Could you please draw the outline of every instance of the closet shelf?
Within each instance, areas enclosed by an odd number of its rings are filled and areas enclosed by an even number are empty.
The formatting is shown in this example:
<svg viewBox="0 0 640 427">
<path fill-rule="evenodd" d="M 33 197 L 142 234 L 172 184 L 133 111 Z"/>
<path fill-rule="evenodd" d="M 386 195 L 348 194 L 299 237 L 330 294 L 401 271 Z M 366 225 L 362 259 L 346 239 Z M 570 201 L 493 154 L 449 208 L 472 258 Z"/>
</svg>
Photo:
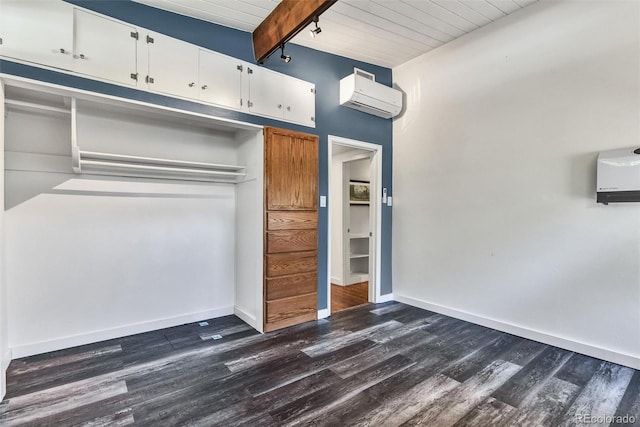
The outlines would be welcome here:
<svg viewBox="0 0 640 427">
<path fill-rule="evenodd" d="M 358 239 L 367 238 L 369 237 L 369 233 L 351 233 L 353 234 L 349 234 L 349 238 L 352 239 Z"/>
<path fill-rule="evenodd" d="M 42 104 L 18 100 L 10 99 L 5 99 L 5 104 L 9 108 L 16 110 L 29 111 L 43 111 L 67 116 L 71 115 L 71 110 L 63 108 Z"/>
<path fill-rule="evenodd" d="M 354 253 L 350 254 L 350 256 L 351 259 L 360 258 L 368 258 L 369 256 L 369 254 L 367 253 L 357 254 L 359 253 Z"/>
</svg>

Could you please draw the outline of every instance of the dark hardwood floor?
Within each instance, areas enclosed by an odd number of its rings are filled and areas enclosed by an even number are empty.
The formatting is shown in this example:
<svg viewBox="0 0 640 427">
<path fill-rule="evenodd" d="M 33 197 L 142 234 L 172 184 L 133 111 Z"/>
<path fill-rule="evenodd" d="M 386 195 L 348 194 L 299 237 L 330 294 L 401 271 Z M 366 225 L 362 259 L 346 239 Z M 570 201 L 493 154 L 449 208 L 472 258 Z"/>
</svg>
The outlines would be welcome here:
<svg viewBox="0 0 640 427">
<path fill-rule="evenodd" d="M 629 416 L 640 426 L 640 372 L 634 370 L 398 303 L 389 303 L 376 306 L 370 304 L 335 314 L 329 318 L 262 335 L 257 333 L 233 315 L 209 321 L 204 327 L 196 323 L 12 361 L 8 371 L 8 394 L 0 406 L 0 425 L 61 426 L 178 426 L 277 426 L 281 425 L 366 426 L 520 426 L 631 425 Z M 600 423 L 596 417 L 626 417 Z"/>
<path fill-rule="evenodd" d="M 368 303 L 368 298 L 369 282 L 363 282 L 345 286 L 331 284 L 331 312 L 333 313 Z"/>
</svg>

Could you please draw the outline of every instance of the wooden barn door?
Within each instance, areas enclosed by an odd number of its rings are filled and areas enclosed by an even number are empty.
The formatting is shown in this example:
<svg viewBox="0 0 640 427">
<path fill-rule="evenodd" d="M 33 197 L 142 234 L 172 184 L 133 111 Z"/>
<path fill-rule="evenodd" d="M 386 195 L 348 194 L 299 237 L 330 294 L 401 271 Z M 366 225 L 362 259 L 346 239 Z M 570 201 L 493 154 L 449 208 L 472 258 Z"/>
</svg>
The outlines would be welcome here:
<svg viewBox="0 0 640 427">
<path fill-rule="evenodd" d="M 265 332 L 317 319 L 318 230 L 318 136 L 274 128 L 265 128 L 265 225 L 264 240 L 265 244 L 264 323 Z"/>
</svg>

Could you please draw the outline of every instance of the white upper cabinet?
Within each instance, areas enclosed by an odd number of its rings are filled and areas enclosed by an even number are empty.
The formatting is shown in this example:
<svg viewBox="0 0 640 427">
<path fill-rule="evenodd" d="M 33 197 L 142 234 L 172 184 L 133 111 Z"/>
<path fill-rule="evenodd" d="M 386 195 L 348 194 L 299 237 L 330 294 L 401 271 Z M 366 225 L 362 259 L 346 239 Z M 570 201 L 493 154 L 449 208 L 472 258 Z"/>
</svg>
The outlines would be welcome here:
<svg viewBox="0 0 640 427">
<path fill-rule="evenodd" d="M 73 72 L 100 80 L 210 104 L 220 107 L 308 126 L 315 127 L 315 85 L 298 79 L 161 34 L 144 29 L 56 0 L 0 0 L 0 56 L 17 59 Z"/>
<path fill-rule="evenodd" d="M 253 66 L 248 68 L 249 82 L 249 110 L 251 113 L 280 119 L 284 118 L 283 107 L 283 97 L 284 75 L 278 73 L 261 67 Z"/>
<path fill-rule="evenodd" d="M 143 69 L 140 73 L 140 79 L 147 81 L 149 90 L 156 92 L 194 99 L 198 98 L 199 93 L 198 76 L 198 47 L 194 45 L 157 33 L 150 33 L 141 32 L 140 37 L 141 49 L 145 44 L 148 48 L 148 70 L 145 77 Z"/>
<path fill-rule="evenodd" d="M 0 0 L 0 37 L 2 41 L 0 45 L 0 55 L 36 63 L 69 70 L 73 67 L 72 51 L 73 47 L 73 6 L 64 2 L 21 0 Z"/>
<path fill-rule="evenodd" d="M 315 127 L 315 85 L 311 83 L 275 72 L 261 67 L 252 67 L 248 68 L 249 82 L 249 111 L 254 114 L 262 115 L 308 126 Z"/>
<path fill-rule="evenodd" d="M 309 126 L 315 126 L 315 85 L 311 83 L 291 77 L 286 76 L 283 94 L 284 98 L 284 120 Z"/>
<path fill-rule="evenodd" d="M 136 81 L 131 77 L 137 73 L 136 61 L 137 37 L 137 28 L 97 15 L 77 9 L 75 11 L 74 57 L 75 61 L 74 71 L 129 86 L 136 86 Z"/>
<path fill-rule="evenodd" d="M 241 109 L 243 105 L 242 94 L 242 85 L 243 71 L 245 67 L 242 61 L 215 52 L 199 49 L 199 82 L 200 100 L 226 108 L 235 109 Z"/>
</svg>

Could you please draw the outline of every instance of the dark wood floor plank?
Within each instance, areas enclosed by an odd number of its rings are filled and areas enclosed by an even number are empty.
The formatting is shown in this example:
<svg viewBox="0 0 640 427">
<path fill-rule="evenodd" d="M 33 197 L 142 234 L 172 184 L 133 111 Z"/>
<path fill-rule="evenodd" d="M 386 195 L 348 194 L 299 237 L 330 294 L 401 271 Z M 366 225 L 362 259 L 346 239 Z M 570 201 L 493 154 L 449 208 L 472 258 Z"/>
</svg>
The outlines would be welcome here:
<svg viewBox="0 0 640 427">
<path fill-rule="evenodd" d="M 377 404 L 371 408 L 364 414 L 353 414 L 348 418 L 343 416 L 343 420 L 348 422 L 348 425 L 368 425 L 372 426 L 393 425 L 400 425 L 414 417 L 425 408 L 441 398 L 460 385 L 460 383 L 443 375 L 437 374 L 400 393 L 398 393 L 381 401 L 375 400 Z"/>
<path fill-rule="evenodd" d="M 411 360 L 401 355 L 397 355 L 381 362 L 361 372 L 357 375 L 341 381 L 328 388 L 323 389 L 300 398 L 284 406 L 270 411 L 269 414 L 278 422 L 283 422 L 295 417 L 297 421 L 302 421 L 312 417 L 325 409 L 337 404 L 341 401 L 349 398 L 371 386 L 414 364 Z"/>
<path fill-rule="evenodd" d="M 502 355 L 503 360 L 523 366 L 527 365 L 530 362 L 546 349 L 549 347 L 547 345 L 534 341 L 522 338 L 520 342 L 519 342 L 510 350 L 508 355 Z"/>
<path fill-rule="evenodd" d="M 577 353 L 574 353 L 561 369 L 557 372 L 555 376 L 560 379 L 582 387 L 582 386 L 586 385 L 593 375 L 598 369 L 603 362 L 601 360 Z"/>
<path fill-rule="evenodd" d="M 613 415 L 621 402 L 627 388 L 635 372 L 633 369 L 625 367 L 608 362 L 603 362 L 597 371 L 586 385 L 570 407 L 566 410 L 558 424 L 561 425 L 573 425 L 580 422 L 585 415 L 596 416 L 600 416 Z"/>
<path fill-rule="evenodd" d="M 394 320 L 376 325 L 339 337 L 304 348 L 301 350 L 310 357 L 314 357 L 328 353 L 347 346 L 353 343 L 367 339 L 373 336 L 378 336 L 389 332 L 402 326 L 401 322 L 393 321 Z"/>
<path fill-rule="evenodd" d="M 295 381 L 262 394 L 253 398 L 252 401 L 255 407 L 267 412 L 279 407 L 282 407 L 301 397 L 331 386 L 342 379 L 329 369 L 324 369 Z"/>
<path fill-rule="evenodd" d="M 514 407 L 518 407 L 527 397 L 535 392 L 539 386 L 556 373 L 572 355 L 571 352 L 553 347 L 549 347 L 541 353 L 529 363 L 516 375 L 493 394 L 495 398 Z"/>
<path fill-rule="evenodd" d="M 451 426 L 460 420 L 488 397 L 497 389 L 522 369 L 519 365 L 508 362 L 497 360 L 472 377 L 429 405 L 418 414 L 402 425 L 420 425 Z"/>
<path fill-rule="evenodd" d="M 538 392 L 529 399 L 523 403 L 520 409 L 509 421 L 509 425 L 526 426 L 553 426 L 569 404 L 574 400 L 581 388 L 581 387 L 572 383 L 553 377 L 548 380 Z"/>
<path fill-rule="evenodd" d="M 415 332 L 409 335 L 399 336 L 391 340 L 373 347 L 372 348 L 353 357 L 331 365 L 330 369 L 342 378 L 346 378 L 356 374 L 360 371 L 376 364 L 381 360 L 388 358 L 397 354 L 404 354 L 410 349 L 433 340 L 435 336 L 423 331 L 416 330 Z"/>
<path fill-rule="evenodd" d="M 640 426 L 640 371 L 635 371 L 632 378 L 618 407 L 615 414 L 621 420 L 611 423 L 610 427 L 616 426 L 626 426 L 635 425 Z M 632 416 L 635 420 L 635 422 L 631 422 L 629 421 Z"/>
<path fill-rule="evenodd" d="M 456 427 L 474 427 L 497 426 L 501 426 L 510 427 L 511 425 L 508 421 L 517 410 L 517 409 L 494 398 L 490 397 L 476 407 L 453 425 Z"/>
<path fill-rule="evenodd" d="M 521 340 L 521 339 L 511 335 L 504 334 L 497 337 L 495 340 L 490 342 L 485 346 L 470 354 L 459 362 L 444 372 L 444 374 L 462 383 L 481 370 L 503 354 Z"/>
<path fill-rule="evenodd" d="M 377 344 L 369 340 L 364 340 L 314 358 L 310 358 L 305 354 L 301 352 L 299 354 L 304 355 L 305 359 L 299 363 L 287 365 L 274 370 L 267 375 L 259 377 L 255 377 L 247 387 L 249 391 L 254 397 L 271 391 L 275 389 L 294 382 L 312 374 L 328 368 L 333 364 L 355 356 L 377 345 Z"/>
<path fill-rule="evenodd" d="M 0 403 L 0 426 L 42 427 L 53 426 L 245 426 L 392 426 L 403 425 L 501 427 L 577 425 L 577 415 L 640 417 L 640 372 L 396 302 L 375 305 L 369 304 L 334 313 L 331 317 L 264 334 L 257 333 L 234 315 L 57 351 L 12 361 L 8 374 L 8 397 Z"/>
</svg>

